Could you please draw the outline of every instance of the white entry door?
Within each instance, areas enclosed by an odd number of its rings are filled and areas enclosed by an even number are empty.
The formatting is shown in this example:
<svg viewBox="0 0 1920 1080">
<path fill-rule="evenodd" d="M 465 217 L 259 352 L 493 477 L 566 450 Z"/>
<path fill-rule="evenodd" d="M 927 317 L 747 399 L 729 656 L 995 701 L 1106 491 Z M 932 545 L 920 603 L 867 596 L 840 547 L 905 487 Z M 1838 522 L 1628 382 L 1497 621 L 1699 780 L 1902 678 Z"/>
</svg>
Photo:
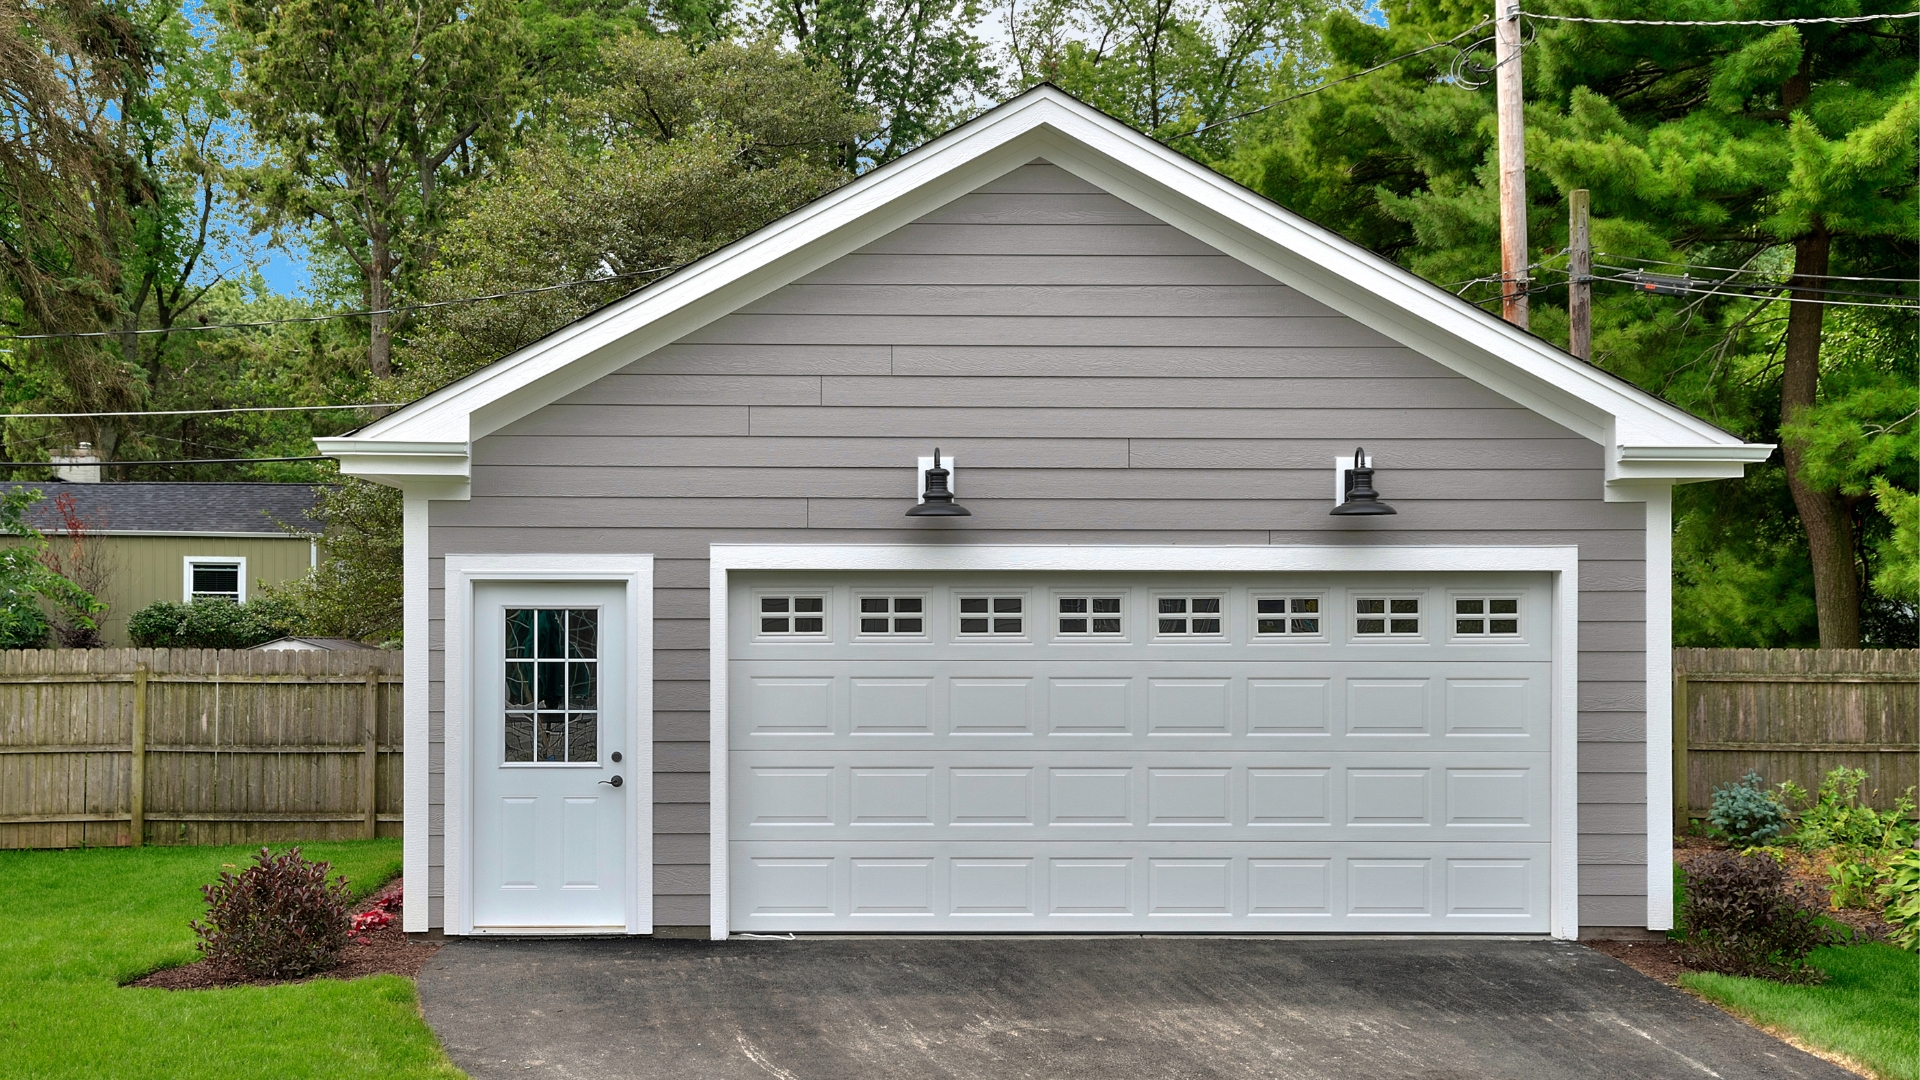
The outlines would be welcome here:
<svg viewBox="0 0 1920 1080">
<path fill-rule="evenodd" d="M 473 613 L 473 920 L 476 931 L 624 930 L 628 924 L 626 876 L 628 801 L 636 790 L 630 782 L 626 695 L 632 693 L 624 659 L 629 652 L 623 583 L 500 582 L 476 584 Z"/>
</svg>

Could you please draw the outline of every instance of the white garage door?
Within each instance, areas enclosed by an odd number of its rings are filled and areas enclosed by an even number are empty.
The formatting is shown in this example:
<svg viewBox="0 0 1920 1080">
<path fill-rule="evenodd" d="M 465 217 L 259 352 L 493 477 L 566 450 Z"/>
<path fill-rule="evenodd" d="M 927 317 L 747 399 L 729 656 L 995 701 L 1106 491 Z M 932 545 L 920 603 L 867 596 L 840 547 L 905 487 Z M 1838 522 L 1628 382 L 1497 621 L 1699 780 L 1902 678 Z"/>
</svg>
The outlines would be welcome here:
<svg viewBox="0 0 1920 1080">
<path fill-rule="evenodd" d="M 1547 932 L 1549 924 L 1550 585 L 1545 575 L 765 575 L 737 575 L 730 600 L 729 838 L 731 927 L 736 931 L 1132 931 Z"/>
</svg>

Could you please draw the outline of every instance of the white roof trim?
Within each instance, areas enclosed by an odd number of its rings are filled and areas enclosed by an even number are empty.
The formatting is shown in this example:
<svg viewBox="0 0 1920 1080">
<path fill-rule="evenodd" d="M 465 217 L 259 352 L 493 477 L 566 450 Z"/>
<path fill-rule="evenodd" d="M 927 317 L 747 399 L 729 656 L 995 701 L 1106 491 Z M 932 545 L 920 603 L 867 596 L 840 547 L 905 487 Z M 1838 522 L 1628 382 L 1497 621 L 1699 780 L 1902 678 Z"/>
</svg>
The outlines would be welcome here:
<svg viewBox="0 0 1920 1080">
<path fill-rule="evenodd" d="M 1547 344 L 1142 135 L 1050 86 L 1041 86 L 680 271 L 346 436 L 316 441 L 321 453 L 340 458 L 343 472 L 407 487 L 429 480 L 464 487 L 470 442 L 543 407 L 1039 156 L 1462 375 L 1606 447 L 1608 480 L 1687 480 L 1738 476 L 1744 464 L 1763 459 L 1772 447 L 1749 444 Z"/>
</svg>

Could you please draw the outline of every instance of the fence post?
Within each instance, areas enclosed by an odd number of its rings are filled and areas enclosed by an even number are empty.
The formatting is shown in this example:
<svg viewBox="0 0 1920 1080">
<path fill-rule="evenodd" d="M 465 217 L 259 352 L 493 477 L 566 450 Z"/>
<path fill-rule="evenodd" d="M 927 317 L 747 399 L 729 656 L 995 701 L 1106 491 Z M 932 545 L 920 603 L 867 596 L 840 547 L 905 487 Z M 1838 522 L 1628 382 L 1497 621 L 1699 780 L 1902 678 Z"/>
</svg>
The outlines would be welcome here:
<svg viewBox="0 0 1920 1080">
<path fill-rule="evenodd" d="M 144 844 L 146 771 L 146 745 L 147 741 L 149 668 L 146 663 L 138 663 L 133 674 L 133 716 L 130 749 L 130 846 L 138 847 Z"/>
<path fill-rule="evenodd" d="M 1690 789 L 1688 770 L 1689 732 L 1688 677 L 1684 668 L 1677 664 L 1673 668 L 1672 703 L 1672 721 L 1673 793 L 1676 835 L 1685 835 L 1691 824 Z"/>
<path fill-rule="evenodd" d="M 361 781 L 361 797 L 365 815 L 365 834 L 369 839 L 377 836 L 377 811 L 378 791 L 377 776 L 378 754 L 378 703 L 379 675 L 378 666 L 373 666 L 366 672 L 363 694 L 364 753 Z"/>
</svg>

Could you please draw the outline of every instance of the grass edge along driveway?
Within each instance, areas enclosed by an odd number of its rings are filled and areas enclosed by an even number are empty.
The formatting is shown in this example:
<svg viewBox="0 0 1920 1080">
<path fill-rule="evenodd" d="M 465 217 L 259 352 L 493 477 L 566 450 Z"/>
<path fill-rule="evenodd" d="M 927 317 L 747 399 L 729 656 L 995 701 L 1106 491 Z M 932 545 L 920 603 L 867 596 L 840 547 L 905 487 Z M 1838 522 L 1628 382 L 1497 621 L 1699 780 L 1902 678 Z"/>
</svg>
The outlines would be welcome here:
<svg viewBox="0 0 1920 1080">
<path fill-rule="evenodd" d="M 343 1080 L 352 1077 L 447 1080 L 461 1077 L 421 1018 L 412 981 L 389 975 L 346 981 L 323 978 L 295 985 L 187 991 L 125 988 L 120 984 L 155 969 L 196 960 L 189 922 L 205 910 L 199 887 L 212 881 L 224 865 L 247 866 L 258 846 L 0 851 L 0 1078 L 160 1078 L 203 1077 Z M 300 843 L 303 852 L 348 877 L 357 899 L 398 873 L 401 855 L 398 840 Z"/>
<path fill-rule="evenodd" d="M 1786 1032 L 1808 1046 L 1845 1056 L 1888 1080 L 1920 1080 L 1920 957 L 1884 943 L 1866 943 L 1815 950 L 1810 961 L 1830 975 L 1829 982 L 1809 986 L 1780 984 L 1768 980 L 1703 973 L 1686 973 L 1677 980 L 1684 988 L 1761 1027 Z"/>
</svg>

